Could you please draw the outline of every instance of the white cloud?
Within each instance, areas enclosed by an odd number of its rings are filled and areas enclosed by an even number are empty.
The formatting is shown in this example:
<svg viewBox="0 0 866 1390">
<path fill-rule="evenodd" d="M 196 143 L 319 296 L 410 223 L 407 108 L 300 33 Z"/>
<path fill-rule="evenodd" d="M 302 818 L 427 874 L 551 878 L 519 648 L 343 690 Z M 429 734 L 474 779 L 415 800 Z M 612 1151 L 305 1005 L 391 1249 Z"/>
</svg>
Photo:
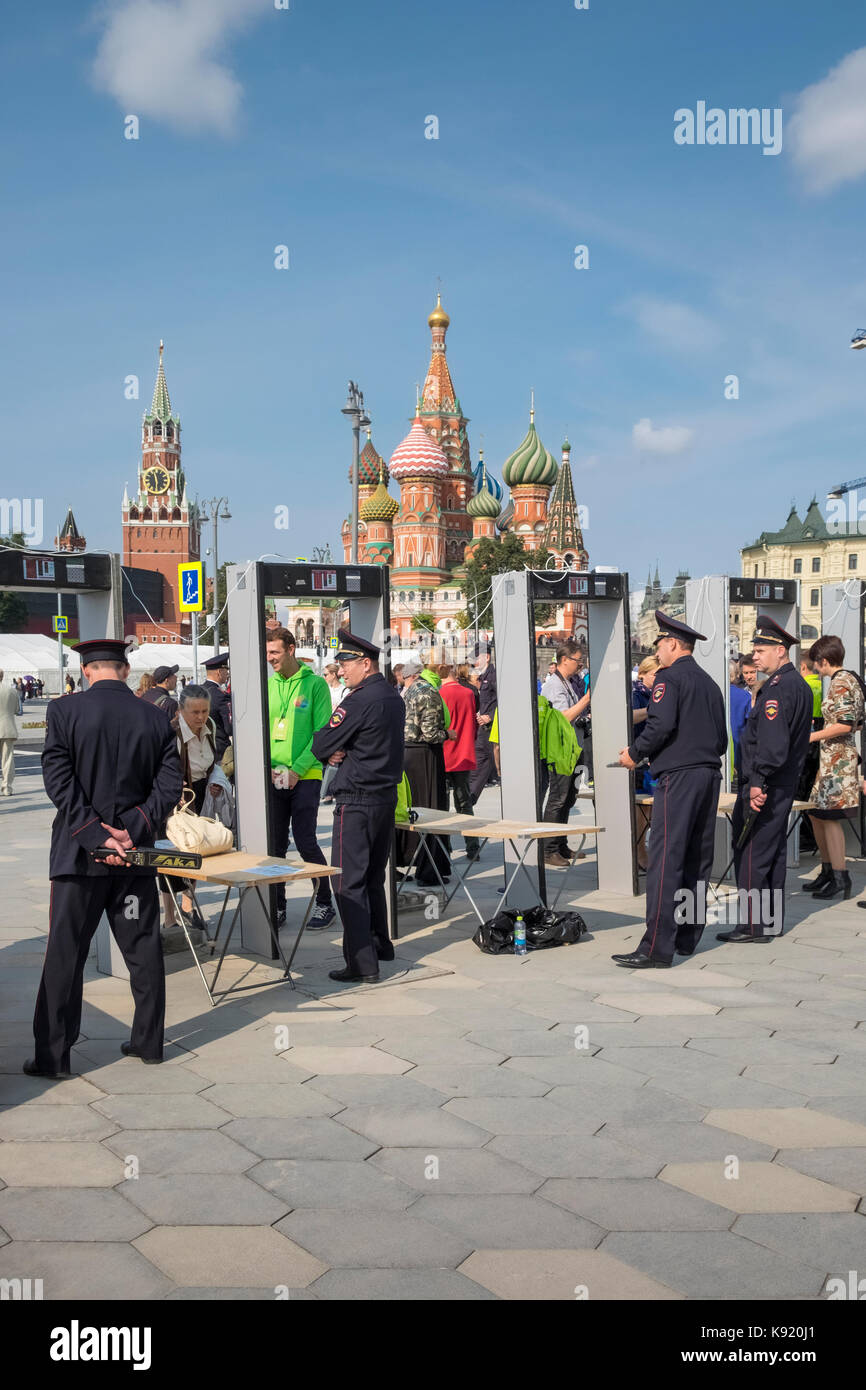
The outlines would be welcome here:
<svg viewBox="0 0 866 1390">
<path fill-rule="evenodd" d="M 649 418 L 643 418 L 634 425 L 632 432 L 633 443 L 639 450 L 656 454 L 671 455 L 680 453 L 688 447 L 694 436 L 694 430 L 683 426 L 671 426 L 654 428 Z"/>
<path fill-rule="evenodd" d="M 866 174 L 866 46 L 851 52 L 819 82 L 805 88 L 797 97 L 794 111 L 786 123 L 786 132 L 795 162 L 803 176 L 810 192 L 824 193 L 846 182 L 855 180 Z"/>
<path fill-rule="evenodd" d="M 633 315 L 639 327 L 665 346 L 688 352 L 698 351 L 715 345 L 719 338 L 718 328 L 712 320 L 686 305 L 649 295 L 638 295 L 623 306 L 625 311 Z"/>
<path fill-rule="evenodd" d="M 100 14 L 104 29 L 93 64 L 93 76 L 97 87 L 113 96 L 125 113 L 150 118 L 189 131 L 215 130 L 227 136 L 235 129 L 239 116 L 242 87 L 228 65 L 220 59 L 220 51 L 231 32 L 259 14 L 276 13 L 268 0 L 125 0 Z"/>
</svg>

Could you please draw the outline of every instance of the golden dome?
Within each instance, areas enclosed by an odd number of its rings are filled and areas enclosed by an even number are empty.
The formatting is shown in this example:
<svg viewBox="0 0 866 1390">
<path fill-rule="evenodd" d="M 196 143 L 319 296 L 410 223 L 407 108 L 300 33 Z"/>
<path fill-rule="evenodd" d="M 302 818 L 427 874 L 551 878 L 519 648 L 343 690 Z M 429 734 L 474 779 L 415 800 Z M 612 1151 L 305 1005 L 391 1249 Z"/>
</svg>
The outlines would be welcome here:
<svg viewBox="0 0 866 1390">
<path fill-rule="evenodd" d="M 435 327 L 442 327 L 447 329 L 450 323 L 450 318 L 441 306 L 441 294 L 437 293 L 437 305 L 431 313 L 428 319 L 428 325 L 431 329 Z"/>
</svg>

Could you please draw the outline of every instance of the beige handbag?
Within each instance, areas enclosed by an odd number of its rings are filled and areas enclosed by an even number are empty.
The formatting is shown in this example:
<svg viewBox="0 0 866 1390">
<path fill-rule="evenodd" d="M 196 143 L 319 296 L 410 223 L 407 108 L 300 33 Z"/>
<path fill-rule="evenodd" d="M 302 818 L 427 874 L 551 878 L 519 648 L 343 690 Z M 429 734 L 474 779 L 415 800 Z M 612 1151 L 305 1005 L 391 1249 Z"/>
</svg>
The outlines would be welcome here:
<svg viewBox="0 0 866 1390">
<path fill-rule="evenodd" d="M 233 848 L 233 831 L 217 820 L 197 815 L 188 808 L 196 800 L 191 788 L 184 788 L 180 804 L 168 818 L 166 827 L 167 837 L 176 848 L 183 851 L 208 856 L 230 852 Z"/>
</svg>

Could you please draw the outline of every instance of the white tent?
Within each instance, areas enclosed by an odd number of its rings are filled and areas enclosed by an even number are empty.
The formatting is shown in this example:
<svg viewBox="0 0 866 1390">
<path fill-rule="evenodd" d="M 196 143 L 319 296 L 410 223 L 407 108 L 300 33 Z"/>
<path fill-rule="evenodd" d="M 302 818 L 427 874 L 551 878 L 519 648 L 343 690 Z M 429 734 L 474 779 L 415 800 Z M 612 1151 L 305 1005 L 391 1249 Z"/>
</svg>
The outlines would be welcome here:
<svg viewBox="0 0 866 1390">
<path fill-rule="evenodd" d="M 0 634 L 0 670 L 4 671 L 6 680 L 29 676 L 45 681 L 45 694 L 54 695 L 59 693 L 58 649 L 56 640 L 43 634 Z M 131 671 L 128 683 L 135 690 L 142 673 L 154 671 L 160 665 L 179 666 L 179 673 L 187 677 L 188 681 L 194 679 L 192 645 L 176 644 L 146 643 L 131 652 L 129 659 Z M 71 674 L 77 682 L 80 675 L 80 660 L 78 654 L 67 646 L 64 650 L 66 660 L 64 675 Z M 206 677 L 201 664 L 214 654 L 214 646 L 201 644 L 198 649 L 200 680 Z"/>
</svg>

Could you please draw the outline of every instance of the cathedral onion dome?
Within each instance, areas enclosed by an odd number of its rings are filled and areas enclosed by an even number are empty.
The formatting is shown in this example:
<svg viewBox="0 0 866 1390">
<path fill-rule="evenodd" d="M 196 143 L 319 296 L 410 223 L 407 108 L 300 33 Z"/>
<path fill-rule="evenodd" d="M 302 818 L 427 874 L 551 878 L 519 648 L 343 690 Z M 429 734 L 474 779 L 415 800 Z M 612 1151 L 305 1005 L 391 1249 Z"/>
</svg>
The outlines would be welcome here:
<svg viewBox="0 0 866 1390">
<path fill-rule="evenodd" d="M 501 508 L 501 498 L 496 496 L 492 487 L 494 481 L 485 475 L 478 490 L 469 500 L 466 507 L 467 514 L 474 519 L 487 518 L 495 521 L 499 516 Z"/>
<path fill-rule="evenodd" d="M 506 532 L 513 521 L 514 515 L 514 504 L 513 499 L 509 499 L 509 501 L 505 508 L 500 514 L 497 520 L 497 529 L 501 532 Z"/>
<path fill-rule="evenodd" d="M 450 323 L 450 318 L 441 305 L 441 295 L 437 293 L 437 305 L 428 318 L 428 325 L 431 329 L 435 327 L 441 327 L 447 329 Z"/>
<path fill-rule="evenodd" d="M 383 460 L 371 443 L 371 431 L 367 430 L 367 441 L 359 456 L 359 485 L 375 487 L 380 478 L 380 474 L 384 468 L 384 481 L 387 485 L 388 473 Z M 352 468 L 350 467 L 348 476 L 350 483 L 352 480 Z"/>
<path fill-rule="evenodd" d="M 389 466 L 390 477 L 398 479 L 417 477 L 443 477 L 449 472 L 449 464 L 443 451 L 423 426 L 419 417 L 416 415 L 411 430 L 392 455 Z"/>
<path fill-rule="evenodd" d="M 362 503 L 360 509 L 360 518 L 366 522 L 392 522 L 399 509 L 399 504 L 395 498 L 388 493 L 384 478 L 384 463 L 382 463 L 378 485 L 375 492 Z"/>
<path fill-rule="evenodd" d="M 486 476 L 486 487 L 497 499 L 501 503 L 503 495 L 503 489 L 501 485 L 491 474 L 487 473 L 483 460 L 479 458 L 479 463 L 473 471 L 473 476 L 475 491 L 480 492 L 483 482 Z"/>
<path fill-rule="evenodd" d="M 533 409 L 530 414 L 530 423 L 528 432 L 519 447 L 506 461 L 503 467 L 503 477 L 507 485 L 512 488 L 519 485 L 537 485 L 550 486 L 555 482 L 558 470 L 557 465 L 550 453 L 545 449 L 536 432 Z"/>
</svg>

